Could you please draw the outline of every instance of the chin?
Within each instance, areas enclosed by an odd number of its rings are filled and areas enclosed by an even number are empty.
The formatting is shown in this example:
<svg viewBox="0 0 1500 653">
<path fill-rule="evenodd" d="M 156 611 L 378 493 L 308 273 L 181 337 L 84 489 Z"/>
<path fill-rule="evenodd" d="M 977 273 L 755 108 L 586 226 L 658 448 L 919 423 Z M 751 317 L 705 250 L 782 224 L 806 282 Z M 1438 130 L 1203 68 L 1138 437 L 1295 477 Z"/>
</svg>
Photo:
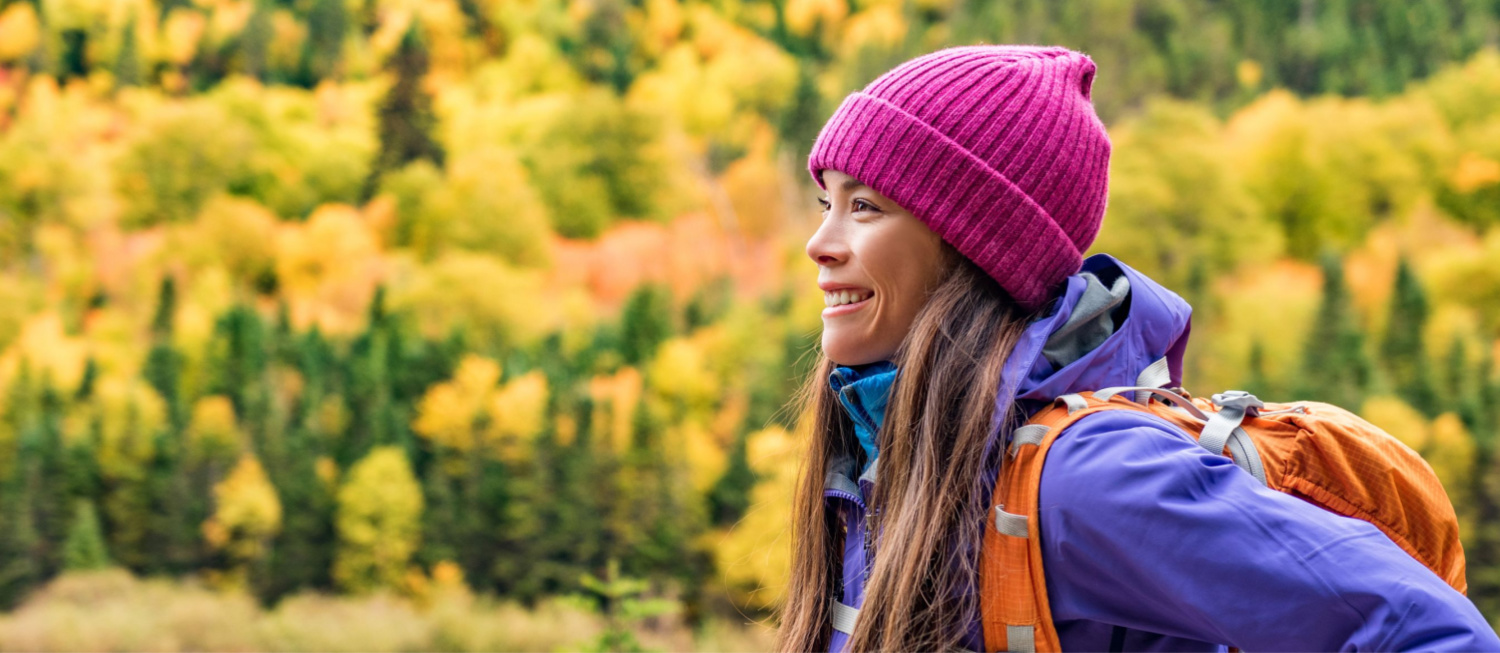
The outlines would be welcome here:
<svg viewBox="0 0 1500 653">
<path fill-rule="evenodd" d="M 883 360 L 888 360 L 892 357 L 892 353 L 879 351 L 873 348 L 860 346 L 855 343 L 850 343 L 841 338 L 831 336 L 825 328 L 822 344 L 824 354 L 831 361 L 838 365 L 845 366 L 855 366 L 868 364 Z"/>
</svg>

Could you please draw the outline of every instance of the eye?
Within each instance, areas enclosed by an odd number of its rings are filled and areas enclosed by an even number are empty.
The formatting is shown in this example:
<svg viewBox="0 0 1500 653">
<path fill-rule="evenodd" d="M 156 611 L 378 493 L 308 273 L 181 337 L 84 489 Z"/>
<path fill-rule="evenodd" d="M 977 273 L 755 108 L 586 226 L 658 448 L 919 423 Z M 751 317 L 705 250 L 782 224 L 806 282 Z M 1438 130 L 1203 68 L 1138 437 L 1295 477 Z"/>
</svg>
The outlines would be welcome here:
<svg viewBox="0 0 1500 653">
<path fill-rule="evenodd" d="M 879 208 L 865 200 L 861 199 L 856 199 L 853 203 L 856 212 L 869 211 L 879 212 Z"/>
<path fill-rule="evenodd" d="M 831 209 L 831 203 L 825 198 L 821 197 L 817 197 L 816 199 L 822 210 L 826 212 Z"/>
</svg>

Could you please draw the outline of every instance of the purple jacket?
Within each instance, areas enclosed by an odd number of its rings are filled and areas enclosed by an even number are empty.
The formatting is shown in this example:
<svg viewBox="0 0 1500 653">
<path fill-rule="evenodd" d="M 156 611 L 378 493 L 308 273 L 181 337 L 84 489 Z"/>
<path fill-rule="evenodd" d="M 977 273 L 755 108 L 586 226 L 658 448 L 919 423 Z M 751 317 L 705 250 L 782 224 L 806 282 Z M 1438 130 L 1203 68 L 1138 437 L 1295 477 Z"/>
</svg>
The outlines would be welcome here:
<svg viewBox="0 0 1500 653">
<path fill-rule="evenodd" d="M 1041 479 L 1038 511 L 1051 612 L 1064 650 L 1223 651 L 1228 645 L 1251 651 L 1409 650 L 1500 651 L 1500 639 L 1470 602 L 1367 523 L 1334 514 L 1265 487 L 1226 458 L 1206 453 L 1189 435 L 1150 415 L 1121 411 L 1088 417 L 1056 439 Z M 1016 401 L 1029 415 L 1063 394 L 1133 384 L 1143 368 L 1166 356 L 1174 385 L 1179 384 L 1191 309 L 1181 298 L 1111 257 L 1100 255 L 1089 258 L 1049 314 L 1030 325 L 1004 368 L 998 406 Z M 862 604 L 868 552 L 879 542 L 866 542 L 864 499 L 871 496 L 876 473 L 854 481 L 855 461 L 843 460 L 831 466 L 825 497 L 846 519 L 842 602 L 855 608 Z M 965 647 L 984 649 L 976 614 Z M 835 631 L 830 649 L 843 651 L 848 635 Z"/>
</svg>

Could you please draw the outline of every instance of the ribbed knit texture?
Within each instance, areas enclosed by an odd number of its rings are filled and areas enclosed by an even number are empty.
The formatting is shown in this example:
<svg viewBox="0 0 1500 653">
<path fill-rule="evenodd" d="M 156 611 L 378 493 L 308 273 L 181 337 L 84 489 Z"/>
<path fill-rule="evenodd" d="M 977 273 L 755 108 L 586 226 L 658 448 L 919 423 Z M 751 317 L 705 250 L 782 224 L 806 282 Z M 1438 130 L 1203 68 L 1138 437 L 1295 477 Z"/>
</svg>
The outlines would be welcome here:
<svg viewBox="0 0 1500 653">
<path fill-rule="evenodd" d="M 846 98 L 821 131 L 809 157 L 809 171 L 822 188 L 821 171 L 832 168 L 852 176 L 901 205 L 992 276 L 1022 305 L 1034 309 L 1047 301 L 1064 279 L 1081 268 L 1082 256 L 1097 235 L 1105 210 L 1110 141 L 1089 99 L 1096 65 L 1086 55 L 1058 47 L 1014 46 L 965 46 L 940 50 L 903 63 Z"/>
</svg>

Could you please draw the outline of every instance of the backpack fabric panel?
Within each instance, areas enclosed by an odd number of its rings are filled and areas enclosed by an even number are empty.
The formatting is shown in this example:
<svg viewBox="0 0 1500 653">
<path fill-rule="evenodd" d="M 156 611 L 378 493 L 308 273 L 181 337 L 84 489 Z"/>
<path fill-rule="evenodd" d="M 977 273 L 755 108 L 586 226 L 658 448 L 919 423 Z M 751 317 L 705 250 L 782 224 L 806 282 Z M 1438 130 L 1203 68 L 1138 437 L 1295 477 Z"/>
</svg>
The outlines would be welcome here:
<svg viewBox="0 0 1500 653">
<path fill-rule="evenodd" d="M 1453 505 L 1435 474 L 1421 457 L 1400 441 L 1347 410 L 1321 402 L 1300 401 L 1293 403 L 1267 404 L 1262 410 L 1266 415 L 1246 419 L 1243 425 L 1256 444 L 1271 487 L 1339 514 L 1371 522 L 1401 548 L 1428 567 L 1461 593 L 1467 591 L 1466 566 Z M 1151 412 L 1192 434 L 1202 427 L 1202 422 L 1155 404 Z M 1192 401 L 1207 413 L 1215 410 L 1210 401 L 1199 398 Z M 1284 412 L 1295 407 L 1301 411 Z"/>
</svg>

